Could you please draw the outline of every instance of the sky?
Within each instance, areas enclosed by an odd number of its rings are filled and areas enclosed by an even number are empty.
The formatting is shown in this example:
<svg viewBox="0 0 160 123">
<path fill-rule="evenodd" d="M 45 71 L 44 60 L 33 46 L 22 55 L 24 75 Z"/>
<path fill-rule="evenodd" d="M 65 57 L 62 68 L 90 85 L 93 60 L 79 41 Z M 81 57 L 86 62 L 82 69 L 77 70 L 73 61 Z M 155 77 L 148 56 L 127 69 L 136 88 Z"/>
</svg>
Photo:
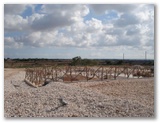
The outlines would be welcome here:
<svg viewBox="0 0 160 123">
<path fill-rule="evenodd" d="M 154 59 L 154 4 L 4 4 L 4 57 L 7 58 L 56 58 L 68 59 L 72 58 L 76 56 L 80 56 L 83 58 L 112 59 L 122 59 L 124 54 L 124 59 L 145 59 L 145 50 L 147 53 L 147 59 Z"/>
</svg>

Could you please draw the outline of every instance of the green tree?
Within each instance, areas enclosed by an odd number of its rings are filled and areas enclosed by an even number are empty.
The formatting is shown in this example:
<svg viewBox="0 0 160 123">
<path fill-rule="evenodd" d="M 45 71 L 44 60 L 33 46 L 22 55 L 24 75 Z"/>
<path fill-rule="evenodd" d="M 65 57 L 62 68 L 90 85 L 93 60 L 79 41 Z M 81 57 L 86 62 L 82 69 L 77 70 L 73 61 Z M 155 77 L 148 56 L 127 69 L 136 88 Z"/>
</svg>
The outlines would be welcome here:
<svg viewBox="0 0 160 123">
<path fill-rule="evenodd" d="M 81 65 L 81 62 L 82 60 L 80 56 L 77 56 L 73 58 L 72 59 L 71 65 L 75 65 L 73 66 L 77 65 Z"/>
</svg>

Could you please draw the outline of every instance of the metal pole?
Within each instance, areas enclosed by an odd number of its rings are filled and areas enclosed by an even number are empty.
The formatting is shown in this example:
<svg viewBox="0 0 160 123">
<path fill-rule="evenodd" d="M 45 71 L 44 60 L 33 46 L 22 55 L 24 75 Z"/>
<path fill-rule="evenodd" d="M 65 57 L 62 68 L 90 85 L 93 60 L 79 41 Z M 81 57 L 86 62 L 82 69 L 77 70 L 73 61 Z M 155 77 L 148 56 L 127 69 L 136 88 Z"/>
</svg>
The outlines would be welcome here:
<svg viewBox="0 0 160 123">
<path fill-rule="evenodd" d="M 145 50 L 145 60 L 147 60 L 147 52 Z"/>
<path fill-rule="evenodd" d="M 123 61 L 124 59 L 124 52 L 123 54 Z"/>
</svg>

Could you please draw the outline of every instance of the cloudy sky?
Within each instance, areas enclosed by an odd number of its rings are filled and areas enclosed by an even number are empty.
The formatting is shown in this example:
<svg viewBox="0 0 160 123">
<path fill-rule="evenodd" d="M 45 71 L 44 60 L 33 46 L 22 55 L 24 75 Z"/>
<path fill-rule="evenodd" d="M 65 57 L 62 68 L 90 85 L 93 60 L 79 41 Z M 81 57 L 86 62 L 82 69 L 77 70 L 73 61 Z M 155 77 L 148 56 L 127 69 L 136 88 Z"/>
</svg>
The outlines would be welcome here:
<svg viewBox="0 0 160 123">
<path fill-rule="evenodd" d="M 4 58 L 72 58 L 76 56 L 80 56 L 83 58 L 110 58 L 119 59 L 123 58 L 123 52 L 126 59 L 144 59 L 144 53 L 146 50 L 148 59 L 154 59 L 154 5 L 150 4 L 72 4 L 43 4 L 25 4 L 4 4 Z"/>
</svg>

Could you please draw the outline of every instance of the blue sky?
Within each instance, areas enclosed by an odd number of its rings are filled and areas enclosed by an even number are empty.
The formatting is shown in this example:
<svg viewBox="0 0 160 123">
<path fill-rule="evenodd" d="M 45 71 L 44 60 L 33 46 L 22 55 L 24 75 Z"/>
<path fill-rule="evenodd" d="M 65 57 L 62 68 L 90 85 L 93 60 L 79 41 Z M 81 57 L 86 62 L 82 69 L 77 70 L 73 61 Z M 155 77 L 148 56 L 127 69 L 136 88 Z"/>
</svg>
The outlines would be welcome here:
<svg viewBox="0 0 160 123">
<path fill-rule="evenodd" d="M 104 58 L 119 59 L 123 58 L 123 52 L 126 59 L 144 59 L 144 52 L 147 51 L 147 55 L 148 59 L 154 59 L 154 5 L 150 4 L 82 4 L 48 4 L 4 4 L 4 58 L 72 58 L 76 56 L 80 56 L 83 58 Z"/>
</svg>

